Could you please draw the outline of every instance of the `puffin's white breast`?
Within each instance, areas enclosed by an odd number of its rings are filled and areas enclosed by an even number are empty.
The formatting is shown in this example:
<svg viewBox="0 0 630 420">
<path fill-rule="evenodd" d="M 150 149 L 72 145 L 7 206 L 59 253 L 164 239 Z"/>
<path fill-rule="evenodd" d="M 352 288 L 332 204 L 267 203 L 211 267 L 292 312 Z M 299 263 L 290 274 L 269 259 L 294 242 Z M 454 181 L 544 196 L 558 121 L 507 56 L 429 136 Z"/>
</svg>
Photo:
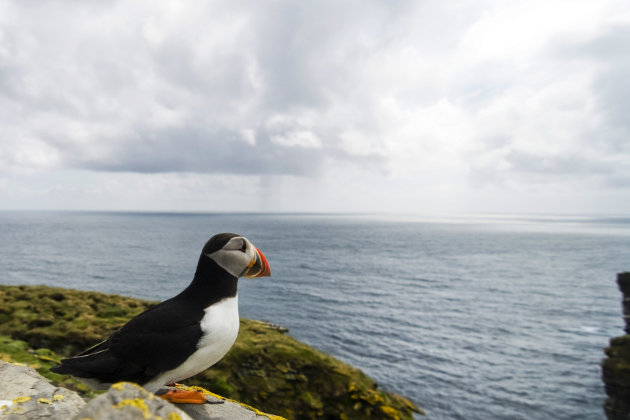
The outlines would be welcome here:
<svg viewBox="0 0 630 420">
<path fill-rule="evenodd" d="M 166 383 L 175 382 L 188 378 L 206 369 L 221 360 L 233 345 L 237 337 L 239 328 L 238 297 L 224 299 L 206 308 L 205 313 L 200 323 L 203 334 L 197 346 L 197 350 L 179 366 L 169 371 L 164 372 L 148 383 L 143 386 L 150 391 L 154 392 Z"/>
</svg>

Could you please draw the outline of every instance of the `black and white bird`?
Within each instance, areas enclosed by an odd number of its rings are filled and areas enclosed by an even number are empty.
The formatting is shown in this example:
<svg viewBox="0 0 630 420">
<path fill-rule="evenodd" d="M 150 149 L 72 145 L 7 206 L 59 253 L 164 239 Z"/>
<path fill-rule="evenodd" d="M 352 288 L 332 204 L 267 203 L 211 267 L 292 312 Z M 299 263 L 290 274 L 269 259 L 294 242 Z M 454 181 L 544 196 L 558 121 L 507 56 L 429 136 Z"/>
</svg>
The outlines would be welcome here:
<svg viewBox="0 0 630 420">
<path fill-rule="evenodd" d="M 138 315 L 104 341 L 72 357 L 64 359 L 50 371 L 62 374 L 70 374 L 97 388 L 102 388 L 119 381 L 137 382 L 153 393 L 161 387 L 190 377 L 206 369 L 221 360 L 235 342 L 239 327 L 237 284 L 239 277 L 261 277 L 270 275 L 270 267 L 264 255 L 244 236 L 228 233 L 214 235 L 203 247 L 194 277 L 189 286 L 178 295 L 159 304 Z M 167 398 L 174 402 L 194 402 L 198 397 L 170 392 Z"/>
</svg>

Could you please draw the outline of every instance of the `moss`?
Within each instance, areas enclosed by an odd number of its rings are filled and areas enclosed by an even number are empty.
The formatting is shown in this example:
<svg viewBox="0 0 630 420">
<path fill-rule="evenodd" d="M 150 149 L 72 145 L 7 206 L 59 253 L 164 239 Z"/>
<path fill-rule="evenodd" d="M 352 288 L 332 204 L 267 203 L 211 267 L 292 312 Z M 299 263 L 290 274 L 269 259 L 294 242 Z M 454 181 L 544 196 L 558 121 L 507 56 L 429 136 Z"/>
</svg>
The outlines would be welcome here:
<svg viewBox="0 0 630 420">
<path fill-rule="evenodd" d="M 0 324 L 0 334 L 5 334 L 27 342 L 32 347 L 37 348 L 41 347 L 50 348 L 59 353 L 66 355 L 78 352 L 91 345 L 95 344 L 124 324 L 129 318 L 145 310 L 152 303 L 119 296 L 38 286 L 0 286 L 0 307 L 9 308 L 7 312 L 11 314 L 10 320 Z M 59 300 L 59 295 L 65 296 Z"/>
<path fill-rule="evenodd" d="M 377 388 L 377 384 L 359 370 L 305 344 L 285 334 L 286 330 L 264 322 L 242 319 L 238 339 L 228 354 L 220 363 L 185 382 L 208 388 L 222 395 L 288 418 L 314 419 L 320 418 L 371 419 L 392 419 L 394 410 L 401 420 L 412 418 L 414 412 L 421 412 L 412 402 L 403 397 Z M 24 363 L 36 362 L 45 372 L 62 355 L 71 355 L 101 341 L 133 317 L 156 303 L 121 296 L 40 286 L 0 286 L 0 307 L 3 313 L 10 314 L 9 320 L 0 324 L 0 333 L 22 341 L 20 354 L 25 353 L 33 356 Z M 76 389 L 69 378 L 47 372 L 45 376 L 54 381 Z M 28 353 L 28 347 L 49 349 Z M 4 353 L 0 343 L 0 353 Z"/>
<path fill-rule="evenodd" d="M 219 375 L 215 375 L 212 379 L 208 381 L 208 388 L 212 389 L 217 393 L 221 395 L 230 395 L 234 393 L 234 389 L 227 381 L 226 377 Z"/>
</svg>

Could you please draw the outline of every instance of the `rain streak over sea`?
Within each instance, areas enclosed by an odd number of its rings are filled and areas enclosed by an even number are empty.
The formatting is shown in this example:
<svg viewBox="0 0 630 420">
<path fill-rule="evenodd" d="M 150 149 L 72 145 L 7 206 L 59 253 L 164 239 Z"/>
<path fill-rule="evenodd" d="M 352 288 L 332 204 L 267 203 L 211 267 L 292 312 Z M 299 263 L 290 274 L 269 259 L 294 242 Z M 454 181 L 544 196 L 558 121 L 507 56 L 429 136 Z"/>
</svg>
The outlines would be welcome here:
<svg viewBox="0 0 630 420">
<path fill-rule="evenodd" d="M 601 406 L 605 397 L 598 367 L 609 338 L 623 334 L 620 298 L 615 281 L 616 273 L 630 270 L 630 218 L 589 216 L 463 216 L 451 218 L 365 215 L 299 215 L 36 212 L 0 212 L 0 284 L 40 284 L 120 294 L 160 301 L 179 293 L 191 281 L 202 246 L 214 233 L 233 232 L 246 236 L 269 258 L 273 277 L 239 281 L 240 316 L 271 321 L 288 327 L 291 335 L 363 370 L 384 388 L 407 396 L 426 411 L 428 419 L 604 419 Z"/>
</svg>

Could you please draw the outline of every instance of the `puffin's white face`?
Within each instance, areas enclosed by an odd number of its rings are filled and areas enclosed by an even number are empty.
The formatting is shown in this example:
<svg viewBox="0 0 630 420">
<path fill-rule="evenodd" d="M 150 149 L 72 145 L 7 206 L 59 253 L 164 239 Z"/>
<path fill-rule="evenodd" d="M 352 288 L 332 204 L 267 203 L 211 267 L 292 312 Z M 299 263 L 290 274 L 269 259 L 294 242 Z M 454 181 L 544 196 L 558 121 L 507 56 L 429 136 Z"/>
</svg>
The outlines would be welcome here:
<svg viewBox="0 0 630 420">
<path fill-rule="evenodd" d="M 219 250 L 206 255 L 213 260 L 226 271 L 236 277 L 244 276 L 251 277 L 270 276 L 269 266 L 263 254 L 253 246 L 249 240 L 241 236 L 237 236 L 228 240 L 226 244 Z"/>
</svg>

